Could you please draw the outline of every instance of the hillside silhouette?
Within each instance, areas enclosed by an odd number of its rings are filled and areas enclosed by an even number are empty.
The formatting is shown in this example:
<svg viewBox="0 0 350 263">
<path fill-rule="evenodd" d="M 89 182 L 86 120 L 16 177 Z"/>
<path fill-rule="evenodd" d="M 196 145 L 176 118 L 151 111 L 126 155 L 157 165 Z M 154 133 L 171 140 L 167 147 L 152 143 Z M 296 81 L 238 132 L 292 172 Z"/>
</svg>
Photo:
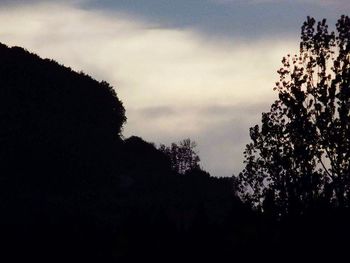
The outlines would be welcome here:
<svg viewBox="0 0 350 263">
<path fill-rule="evenodd" d="M 182 158 L 179 164 L 165 152 L 136 136 L 124 139 L 120 136 L 126 119 L 124 108 L 115 91 L 108 83 L 95 80 L 83 73 L 78 73 L 51 60 L 43 59 L 18 47 L 9 48 L 1 43 L 0 48 L 0 128 L 0 160 L 1 238 L 5 254 L 16 260 L 32 258 L 50 261 L 68 259 L 78 260 L 127 261 L 148 258 L 171 261 L 189 259 L 196 260 L 209 257 L 215 259 L 230 253 L 233 246 L 244 247 L 255 240 L 256 233 L 247 229 L 249 222 L 256 219 L 256 215 L 235 196 L 232 178 L 213 178 L 196 164 L 180 171 L 173 168 L 186 164 L 185 154 L 178 153 L 177 158 Z M 179 144 L 178 149 L 186 149 Z"/>
<path fill-rule="evenodd" d="M 159 262 L 242 261 L 262 260 L 283 262 L 290 260 L 314 262 L 327 256 L 335 263 L 341 255 L 347 259 L 348 239 L 350 235 L 350 91 L 350 18 L 342 15 L 336 25 L 337 32 L 329 32 L 326 20 L 318 21 L 309 17 L 302 27 L 299 55 L 285 57 L 278 72 L 280 79 L 275 88 L 279 97 L 272 105 L 270 111 L 262 114 L 261 124 L 250 128 L 251 141 L 244 152 L 245 168 L 237 177 L 217 178 L 202 169 L 195 142 L 188 139 L 157 147 L 137 136 L 123 138 L 122 131 L 127 118 L 124 107 L 114 88 L 104 81 L 100 82 L 83 73 L 78 73 L 52 60 L 43 59 L 19 47 L 0 46 L 0 257 L 16 261 L 136 262 L 143 261 Z"/>
</svg>

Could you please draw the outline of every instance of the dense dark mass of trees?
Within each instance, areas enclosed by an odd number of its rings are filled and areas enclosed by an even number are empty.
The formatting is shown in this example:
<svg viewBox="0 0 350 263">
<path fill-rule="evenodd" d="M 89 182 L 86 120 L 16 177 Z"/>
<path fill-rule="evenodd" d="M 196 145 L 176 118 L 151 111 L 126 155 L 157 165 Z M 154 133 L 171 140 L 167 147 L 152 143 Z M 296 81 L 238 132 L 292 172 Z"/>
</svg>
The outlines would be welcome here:
<svg viewBox="0 0 350 263">
<path fill-rule="evenodd" d="M 126 119 L 124 107 L 114 90 L 108 83 L 95 80 L 83 73 L 78 73 L 51 60 L 44 60 L 18 47 L 10 48 L 0 43 L 0 257 L 13 260 L 62 261 L 128 262 L 151 260 L 155 262 L 196 262 L 209 259 L 216 262 L 261 259 L 284 261 L 303 252 L 316 257 L 330 250 L 335 256 L 345 251 L 350 231 L 349 223 L 350 163 L 350 18 L 342 15 L 337 24 L 337 33 L 329 32 L 325 20 L 317 23 L 310 17 L 303 25 L 300 55 L 283 58 L 283 66 L 279 71 L 281 81 L 275 84 L 280 98 L 271 106 L 271 111 L 263 114 L 261 127 L 256 126 L 249 131 L 252 139 L 245 152 L 246 167 L 238 177 L 224 178 L 213 177 L 201 168 L 195 143 L 189 139 L 158 148 L 138 137 L 122 138 L 122 129 Z"/>
<path fill-rule="evenodd" d="M 216 252 L 230 253 L 232 245 L 243 246 L 254 240 L 245 237 L 256 234 L 248 230 L 247 223 L 242 218 L 253 218 L 254 214 L 234 195 L 232 179 L 212 177 L 199 167 L 199 158 L 194 149 L 195 144 L 188 139 L 169 147 L 162 145 L 159 149 L 138 137 L 121 138 L 122 126 L 126 120 L 124 107 L 111 86 L 105 82 L 98 82 L 83 73 L 77 73 L 50 60 L 44 60 L 18 47 L 9 48 L 0 44 L 0 209 L 1 255 L 6 255 L 18 261 L 30 258 L 46 260 L 69 260 L 122 261 L 148 259 L 169 261 L 190 258 L 194 260 L 210 256 L 217 259 Z"/>
<path fill-rule="evenodd" d="M 307 252 L 313 251 L 315 255 L 320 255 L 319 251 L 332 251 L 333 256 L 345 252 L 345 248 L 349 243 L 346 239 L 350 233 L 350 82 L 350 17 L 342 15 L 336 24 L 336 31 L 330 31 L 325 19 L 318 22 L 309 16 L 301 28 L 300 51 L 298 55 L 283 57 L 282 66 L 278 71 L 280 78 L 274 89 L 278 92 L 278 98 L 272 105 L 270 111 L 262 114 L 262 125 L 250 128 L 251 143 L 247 145 L 245 153 L 245 168 L 237 179 L 238 192 L 244 201 L 267 216 L 282 224 L 282 228 L 278 230 L 289 248 L 299 244 Z"/>
</svg>

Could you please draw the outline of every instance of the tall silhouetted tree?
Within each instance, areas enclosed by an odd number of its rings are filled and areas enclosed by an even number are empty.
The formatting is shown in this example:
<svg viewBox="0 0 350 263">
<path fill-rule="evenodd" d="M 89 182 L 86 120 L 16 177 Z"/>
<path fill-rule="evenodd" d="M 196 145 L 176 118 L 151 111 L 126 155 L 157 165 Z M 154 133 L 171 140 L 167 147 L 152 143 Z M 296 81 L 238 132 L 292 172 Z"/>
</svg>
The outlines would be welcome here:
<svg viewBox="0 0 350 263">
<path fill-rule="evenodd" d="M 315 19 L 308 17 L 302 28 L 301 33 L 300 54 L 293 56 L 288 55 L 282 59 L 282 66 L 278 71 L 280 78 L 274 89 L 278 91 L 279 99 L 272 104 L 270 111 L 262 114 L 262 124 L 249 129 L 252 142 L 248 144 L 244 153 L 246 167 L 239 176 L 240 192 L 244 199 L 260 209 L 274 211 L 275 216 L 297 215 L 320 202 L 329 205 L 339 207 L 349 206 L 350 196 L 350 21 L 349 16 L 341 16 L 336 25 L 336 32 L 329 32 L 325 19 L 316 23 Z"/>
<path fill-rule="evenodd" d="M 188 138 L 178 142 L 180 144 L 172 143 L 170 147 L 166 146 L 162 144 L 160 145 L 159 150 L 166 154 L 169 158 L 171 162 L 172 169 L 180 174 L 184 174 L 188 171 L 200 168 L 199 163 L 200 159 L 195 149 L 197 145 L 194 141 L 192 141 Z"/>
</svg>

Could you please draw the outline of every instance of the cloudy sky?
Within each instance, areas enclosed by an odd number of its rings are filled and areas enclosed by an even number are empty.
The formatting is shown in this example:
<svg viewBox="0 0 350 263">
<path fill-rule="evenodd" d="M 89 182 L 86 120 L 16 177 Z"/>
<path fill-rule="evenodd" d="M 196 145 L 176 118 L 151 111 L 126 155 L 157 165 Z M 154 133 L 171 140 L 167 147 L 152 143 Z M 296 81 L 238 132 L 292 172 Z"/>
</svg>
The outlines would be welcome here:
<svg viewBox="0 0 350 263">
<path fill-rule="evenodd" d="M 189 137 L 197 142 L 204 169 L 216 176 L 229 176 L 239 173 L 242 168 L 244 146 L 249 142 L 249 127 L 259 123 L 262 111 L 267 111 L 276 96 L 272 89 L 278 77 L 276 72 L 284 55 L 297 52 L 301 25 L 308 14 L 318 19 L 327 18 L 331 26 L 341 14 L 348 14 L 350 10 L 350 0 L 123 0 L 65 0 L 61 1 L 19 0 L 0 0 L 0 42 L 12 46 L 21 46 L 43 57 L 51 58 L 78 71 L 82 71 L 99 80 L 105 80 L 111 83 L 126 107 L 128 121 L 124 129 L 124 136 L 137 135 L 151 142 L 168 144 Z"/>
</svg>

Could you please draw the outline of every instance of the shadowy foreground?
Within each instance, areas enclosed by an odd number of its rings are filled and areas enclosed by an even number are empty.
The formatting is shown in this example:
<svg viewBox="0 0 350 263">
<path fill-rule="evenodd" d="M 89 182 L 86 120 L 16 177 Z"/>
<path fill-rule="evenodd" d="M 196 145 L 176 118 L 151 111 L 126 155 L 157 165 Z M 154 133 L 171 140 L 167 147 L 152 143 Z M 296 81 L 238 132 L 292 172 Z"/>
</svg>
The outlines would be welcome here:
<svg viewBox="0 0 350 263">
<path fill-rule="evenodd" d="M 260 259 L 279 259 L 283 262 L 288 258 L 301 256 L 302 252 L 319 257 L 328 251 L 334 251 L 335 255 L 341 254 L 348 242 L 344 240 L 350 235 L 348 210 L 318 207 L 296 217 L 277 218 L 267 213 L 262 214 L 243 203 L 236 193 L 236 178 L 214 178 L 197 166 L 197 159 L 193 159 L 180 169 L 180 161 L 186 163 L 186 151 L 180 152 L 177 158 L 171 158 L 171 149 L 164 146 L 160 149 L 136 136 L 125 139 L 121 136 L 122 126 L 126 120 L 124 107 L 111 86 L 105 82 L 99 82 L 82 73 L 77 73 L 50 60 L 44 60 L 20 48 L 0 45 L 0 222 L 1 256 L 9 260 L 64 261 L 127 262 L 145 260 L 168 262 L 197 262 L 201 260 L 211 260 L 215 262 Z"/>
</svg>

